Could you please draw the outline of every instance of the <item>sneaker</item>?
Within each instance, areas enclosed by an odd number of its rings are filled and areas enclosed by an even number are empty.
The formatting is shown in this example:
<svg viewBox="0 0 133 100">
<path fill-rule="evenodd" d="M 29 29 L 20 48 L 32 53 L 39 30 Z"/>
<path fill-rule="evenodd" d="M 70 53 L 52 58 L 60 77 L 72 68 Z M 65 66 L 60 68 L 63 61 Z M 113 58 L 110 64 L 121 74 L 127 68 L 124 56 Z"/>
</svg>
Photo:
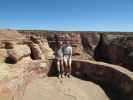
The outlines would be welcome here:
<svg viewBox="0 0 133 100">
<path fill-rule="evenodd" d="M 69 73 L 67 76 L 69 78 L 71 78 Z"/>
<path fill-rule="evenodd" d="M 58 75 L 58 79 L 62 78 L 61 77 L 61 75 Z"/>
<path fill-rule="evenodd" d="M 61 74 L 61 78 L 64 78 L 63 74 L 62 76 Z"/>
</svg>

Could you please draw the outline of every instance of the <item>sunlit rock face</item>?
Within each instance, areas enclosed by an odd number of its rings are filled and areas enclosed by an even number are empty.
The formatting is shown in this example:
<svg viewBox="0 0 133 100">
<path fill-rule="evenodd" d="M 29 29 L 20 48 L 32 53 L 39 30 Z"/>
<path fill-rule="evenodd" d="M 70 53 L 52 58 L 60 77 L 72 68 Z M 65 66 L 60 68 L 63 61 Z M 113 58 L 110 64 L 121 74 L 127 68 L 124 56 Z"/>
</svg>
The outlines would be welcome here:
<svg viewBox="0 0 133 100">
<path fill-rule="evenodd" d="M 37 58 L 44 58 L 48 59 L 52 58 L 54 52 L 53 51 L 50 47 L 49 48 L 48 42 L 46 38 L 41 38 L 43 37 L 39 38 L 35 37 L 37 36 L 31 36 L 30 40 L 33 41 L 31 42 L 33 43 L 28 45 L 32 47 L 30 48 L 34 51 L 32 52 L 36 52 L 32 54 L 34 55 L 35 53 L 35 56 L 34 57 L 40 56 Z M 37 54 L 39 55 L 36 55 Z"/>
<path fill-rule="evenodd" d="M 75 78 L 76 77 L 71 77 L 71 79 L 64 78 L 63 80 L 59 80 L 58 78 L 54 77 L 47 77 L 42 79 L 38 79 L 34 80 L 31 84 L 30 83 L 26 89 L 25 93 L 23 97 L 23 100 L 54 100 L 54 99 L 58 100 L 62 100 L 63 97 L 63 100 L 109 100 L 108 96 L 105 93 L 101 87 L 96 84 L 79 79 Z"/>
<path fill-rule="evenodd" d="M 24 91 L 26 87 L 32 80 L 33 79 L 39 75 L 41 75 L 46 76 L 49 68 L 49 64 L 47 58 L 52 56 L 53 52 L 51 48 L 49 48 L 48 44 L 46 39 L 42 39 L 41 42 L 37 43 L 29 39 L 28 39 L 23 35 L 18 32 L 17 31 L 8 29 L 9 30 L 0 30 L 0 71 L 0 100 L 17 100 L 22 99 Z M 42 57 L 38 58 L 40 59 L 34 59 L 33 60 L 32 55 L 34 55 L 37 54 Z M 31 48 L 30 45 L 30 44 L 34 44 L 33 47 L 35 48 Z M 39 41 L 41 40 L 39 39 L 38 39 Z M 44 46 L 41 46 L 42 45 Z"/>
<path fill-rule="evenodd" d="M 8 59 L 14 61 L 12 62 L 17 62 L 23 58 L 29 56 L 30 56 L 31 52 L 30 47 L 29 49 L 28 45 L 14 45 L 14 48 L 13 49 L 9 49 L 7 50 L 8 58 Z"/>
</svg>

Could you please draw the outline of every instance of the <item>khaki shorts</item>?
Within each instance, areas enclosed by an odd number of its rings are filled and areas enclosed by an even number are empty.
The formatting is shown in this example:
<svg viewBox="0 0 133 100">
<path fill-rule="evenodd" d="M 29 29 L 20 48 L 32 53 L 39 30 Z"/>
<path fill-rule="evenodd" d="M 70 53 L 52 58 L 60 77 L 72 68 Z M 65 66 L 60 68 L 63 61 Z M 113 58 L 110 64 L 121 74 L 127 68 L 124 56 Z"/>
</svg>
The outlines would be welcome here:
<svg viewBox="0 0 133 100">
<path fill-rule="evenodd" d="M 71 56 L 67 55 L 64 55 L 63 59 L 66 64 L 71 64 L 72 60 L 71 61 Z"/>
<path fill-rule="evenodd" d="M 55 58 L 58 62 L 59 61 L 63 60 L 63 57 L 57 57 Z"/>
</svg>

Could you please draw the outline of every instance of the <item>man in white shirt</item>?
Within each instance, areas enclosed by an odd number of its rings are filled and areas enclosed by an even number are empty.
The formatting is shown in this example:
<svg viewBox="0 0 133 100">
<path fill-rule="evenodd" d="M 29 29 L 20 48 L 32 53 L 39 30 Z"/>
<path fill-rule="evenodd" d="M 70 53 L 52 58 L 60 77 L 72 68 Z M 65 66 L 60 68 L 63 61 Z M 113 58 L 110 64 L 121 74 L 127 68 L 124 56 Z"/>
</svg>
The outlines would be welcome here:
<svg viewBox="0 0 133 100">
<path fill-rule="evenodd" d="M 66 43 L 63 49 L 63 58 L 65 66 L 64 65 L 65 69 L 65 75 L 66 75 L 70 78 L 71 73 L 71 69 L 72 57 L 72 46 L 71 46 L 69 41 L 66 41 Z"/>
</svg>

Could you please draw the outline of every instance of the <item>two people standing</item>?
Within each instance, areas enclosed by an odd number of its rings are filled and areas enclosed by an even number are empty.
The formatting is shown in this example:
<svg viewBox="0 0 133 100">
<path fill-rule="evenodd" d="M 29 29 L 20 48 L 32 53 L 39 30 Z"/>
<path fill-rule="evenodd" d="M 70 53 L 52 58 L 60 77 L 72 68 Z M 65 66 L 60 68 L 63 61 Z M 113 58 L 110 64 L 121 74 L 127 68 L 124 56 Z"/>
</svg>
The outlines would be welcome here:
<svg viewBox="0 0 133 100">
<path fill-rule="evenodd" d="M 66 41 L 64 45 L 63 42 L 59 42 L 59 44 L 56 51 L 55 50 L 55 55 L 57 63 L 57 67 L 59 75 L 58 73 L 58 76 L 59 78 L 63 78 L 63 76 L 66 76 L 70 78 L 71 73 L 71 69 L 72 57 L 72 46 L 71 46 L 69 41 Z"/>
</svg>

